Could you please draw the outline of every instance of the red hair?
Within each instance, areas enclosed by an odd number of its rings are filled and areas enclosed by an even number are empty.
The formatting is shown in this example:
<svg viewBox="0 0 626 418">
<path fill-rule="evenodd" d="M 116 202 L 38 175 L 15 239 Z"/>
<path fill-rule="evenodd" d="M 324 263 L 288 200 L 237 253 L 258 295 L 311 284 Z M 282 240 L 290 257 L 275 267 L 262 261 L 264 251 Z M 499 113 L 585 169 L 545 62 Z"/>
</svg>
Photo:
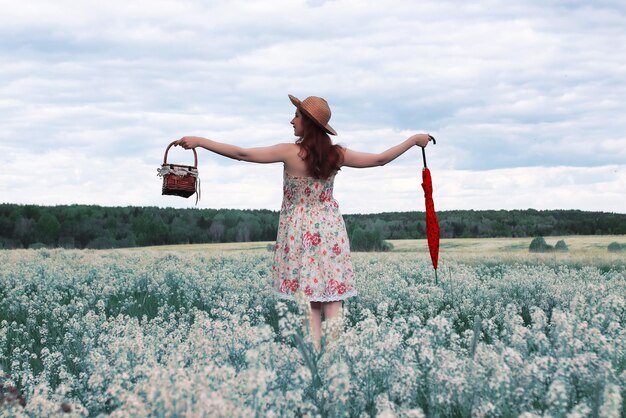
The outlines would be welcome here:
<svg viewBox="0 0 626 418">
<path fill-rule="evenodd" d="M 343 161 L 343 156 L 344 148 L 338 145 L 333 144 L 328 134 L 306 116 L 302 112 L 301 116 L 305 122 L 303 125 L 304 135 L 295 142 L 301 147 L 301 153 L 307 166 L 307 170 L 309 175 L 317 179 L 326 179 L 331 176 L 334 172 L 339 171 Z"/>
</svg>

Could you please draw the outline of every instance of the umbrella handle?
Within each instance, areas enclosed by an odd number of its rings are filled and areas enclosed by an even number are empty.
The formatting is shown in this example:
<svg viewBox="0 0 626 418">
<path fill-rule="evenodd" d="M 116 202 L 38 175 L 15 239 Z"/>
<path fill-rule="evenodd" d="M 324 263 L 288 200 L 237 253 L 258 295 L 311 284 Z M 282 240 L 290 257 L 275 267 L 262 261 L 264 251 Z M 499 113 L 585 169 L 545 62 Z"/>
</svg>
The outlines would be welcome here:
<svg viewBox="0 0 626 418">
<path fill-rule="evenodd" d="M 425 147 L 422 147 L 422 152 L 423 158 L 424 168 L 427 168 L 425 152 Z M 434 145 L 435 143 L 436 145 L 436 141 L 435 139 L 432 135 L 428 134 L 429 138 L 429 141 L 432 141 Z"/>
</svg>

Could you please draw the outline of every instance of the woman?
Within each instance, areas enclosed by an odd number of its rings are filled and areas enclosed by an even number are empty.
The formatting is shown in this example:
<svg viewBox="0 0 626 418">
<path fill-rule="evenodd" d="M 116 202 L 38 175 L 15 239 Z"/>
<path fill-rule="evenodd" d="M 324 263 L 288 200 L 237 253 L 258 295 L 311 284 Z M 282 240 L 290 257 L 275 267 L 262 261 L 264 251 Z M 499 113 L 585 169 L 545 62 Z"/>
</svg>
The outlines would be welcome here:
<svg viewBox="0 0 626 418">
<path fill-rule="evenodd" d="M 183 137 L 174 144 L 187 149 L 199 147 L 233 159 L 259 163 L 271 163 L 280 162 L 284 163 L 283 188 L 283 197 L 272 271 L 275 289 L 279 297 L 293 299 L 296 292 L 301 291 L 307 296 L 311 307 L 311 330 L 316 348 L 320 345 L 322 313 L 327 321 L 340 315 L 343 300 L 356 295 L 348 238 L 344 222 L 333 196 L 333 187 L 335 175 L 343 166 L 361 168 L 385 165 L 414 146 L 426 147 L 431 137 L 427 134 L 415 134 L 403 142 L 378 154 L 358 152 L 332 144 L 329 135 L 337 135 L 329 123 L 331 112 L 327 102 L 322 98 L 311 96 L 302 101 L 289 94 L 290 101 L 296 106 L 295 117 L 291 120 L 297 140 L 293 143 L 283 143 L 267 147 L 245 148 L 192 136 Z"/>
</svg>

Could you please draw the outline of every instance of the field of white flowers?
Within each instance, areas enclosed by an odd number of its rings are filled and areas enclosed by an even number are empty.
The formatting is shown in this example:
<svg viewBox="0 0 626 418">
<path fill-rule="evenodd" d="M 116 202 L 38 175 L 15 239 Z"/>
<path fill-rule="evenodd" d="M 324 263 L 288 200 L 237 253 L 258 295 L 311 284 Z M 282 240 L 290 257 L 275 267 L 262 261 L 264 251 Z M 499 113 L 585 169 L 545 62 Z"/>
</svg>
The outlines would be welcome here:
<svg viewBox="0 0 626 418">
<path fill-rule="evenodd" d="M 327 339 L 320 354 L 314 350 L 308 337 L 304 305 L 276 301 L 271 288 L 271 254 L 211 254 L 192 252 L 69 251 L 45 250 L 0 251 L 0 415 L 43 417 L 63 416 L 282 416 L 575 417 L 580 416 L 623 417 L 626 413 L 626 276 L 624 267 L 604 268 L 563 265 L 446 262 L 434 284 L 431 261 L 406 254 L 353 254 L 359 295 L 346 303 L 344 318 L 329 335 L 343 329 L 338 340 Z M 18 390 L 25 402 L 11 401 L 10 386 Z"/>
</svg>

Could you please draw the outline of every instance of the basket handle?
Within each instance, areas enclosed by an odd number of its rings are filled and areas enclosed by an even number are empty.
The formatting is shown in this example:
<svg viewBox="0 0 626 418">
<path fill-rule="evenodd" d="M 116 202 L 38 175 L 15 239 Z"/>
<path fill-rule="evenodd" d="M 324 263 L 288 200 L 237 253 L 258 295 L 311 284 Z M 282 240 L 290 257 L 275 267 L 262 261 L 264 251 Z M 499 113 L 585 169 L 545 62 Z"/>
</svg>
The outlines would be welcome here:
<svg viewBox="0 0 626 418">
<path fill-rule="evenodd" d="M 163 164 L 167 164 L 167 157 L 169 149 L 178 141 L 172 141 L 168 146 L 165 151 L 164 157 Z M 194 168 L 197 168 L 198 164 L 198 160 L 197 153 L 194 147 L 192 150 L 194 154 Z"/>
</svg>

